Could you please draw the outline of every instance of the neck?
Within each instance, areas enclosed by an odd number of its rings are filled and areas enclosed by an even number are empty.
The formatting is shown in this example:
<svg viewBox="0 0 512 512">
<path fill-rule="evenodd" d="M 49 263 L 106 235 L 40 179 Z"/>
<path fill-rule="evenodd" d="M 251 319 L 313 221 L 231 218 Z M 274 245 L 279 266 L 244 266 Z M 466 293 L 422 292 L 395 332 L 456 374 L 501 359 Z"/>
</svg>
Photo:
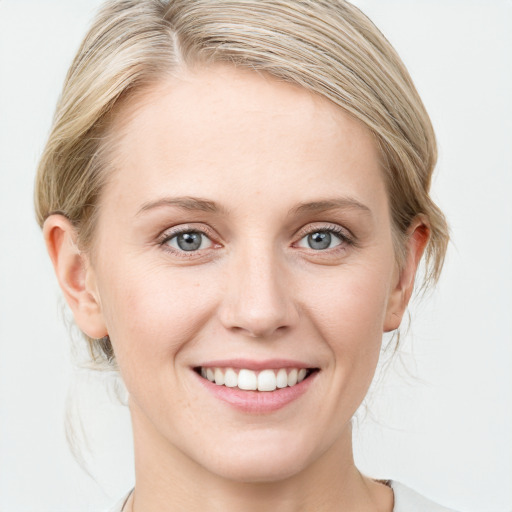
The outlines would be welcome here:
<svg viewBox="0 0 512 512">
<path fill-rule="evenodd" d="M 224 478 L 207 470 L 153 431 L 150 425 L 131 411 L 134 432 L 136 483 L 135 490 L 125 510 L 136 512 L 155 510 L 166 512 L 186 510 L 190 512 L 203 511 L 207 501 L 209 510 L 227 512 L 259 512 L 276 509 L 282 512 L 294 512 L 316 510 L 324 512 L 354 511 L 391 512 L 393 500 L 392 490 L 362 476 L 354 465 L 352 447 L 351 425 L 347 426 L 346 430 L 333 446 L 303 470 L 285 478 L 262 482 L 247 482 Z"/>
</svg>

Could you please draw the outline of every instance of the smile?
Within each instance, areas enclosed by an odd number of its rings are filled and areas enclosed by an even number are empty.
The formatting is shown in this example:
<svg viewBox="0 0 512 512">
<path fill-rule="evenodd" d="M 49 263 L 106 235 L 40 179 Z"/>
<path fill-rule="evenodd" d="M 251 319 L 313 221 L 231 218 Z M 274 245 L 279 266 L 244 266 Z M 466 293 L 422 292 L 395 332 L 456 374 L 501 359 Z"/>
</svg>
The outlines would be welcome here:
<svg viewBox="0 0 512 512">
<path fill-rule="evenodd" d="M 272 392 L 276 390 L 295 386 L 303 381 L 318 369 L 311 368 L 294 368 L 264 369 L 260 371 L 256 371 L 242 368 L 206 367 L 202 366 L 195 369 L 196 372 L 209 381 L 219 386 L 224 386 L 230 388 L 237 388 L 241 390 L 250 391 Z"/>
</svg>

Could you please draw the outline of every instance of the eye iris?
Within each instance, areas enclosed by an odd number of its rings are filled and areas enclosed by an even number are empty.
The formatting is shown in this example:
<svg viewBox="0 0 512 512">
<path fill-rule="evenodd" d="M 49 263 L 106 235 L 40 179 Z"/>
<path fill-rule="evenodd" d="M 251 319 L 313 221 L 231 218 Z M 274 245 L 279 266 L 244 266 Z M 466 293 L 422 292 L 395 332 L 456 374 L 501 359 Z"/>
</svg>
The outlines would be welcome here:
<svg viewBox="0 0 512 512">
<path fill-rule="evenodd" d="M 327 232 L 316 232 L 308 235 L 308 243 L 311 248 L 315 250 L 320 250 L 325 249 L 330 247 L 331 241 L 331 234 Z"/>
<path fill-rule="evenodd" d="M 199 233 L 190 232 L 188 233 L 183 233 L 177 236 L 177 243 L 180 248 L 185 251 L 191 251 L 199 249 L 201 245 L 202 239 L 202 235 Z"/>
</svg>

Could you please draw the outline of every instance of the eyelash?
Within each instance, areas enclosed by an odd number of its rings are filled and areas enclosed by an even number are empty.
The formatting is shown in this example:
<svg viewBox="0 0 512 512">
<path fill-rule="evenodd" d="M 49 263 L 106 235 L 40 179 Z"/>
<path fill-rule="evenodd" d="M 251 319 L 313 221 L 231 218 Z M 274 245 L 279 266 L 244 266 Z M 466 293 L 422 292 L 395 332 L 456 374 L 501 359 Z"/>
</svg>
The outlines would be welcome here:
<svg viewBox="0 0 512 512">
<path fill-rule="evenodd" d="M 308 236 L 317 233 L 328 233 L 333 234 L 340 239 L 340 244 L 334 247 L 322 250 L 320 250 L 309 248 L 310 251 L 314 251 L 316 253 L 327 253 L 334 251 L 346 249 L 346 245 L 353 246 L 357 244 L 352 234 L 345 228 L 335 225 L 325 225 L 317 226 L 319 225 L 313 227 L 305 228 L 299 232 L 299 240 L 294 245 L 298 243 Z"/>
<path fill-rule="evenodd" d="M 199 228 L 190 226 L 184 226 L 179 228 L 164 232 L 158 239 L 158 244 L 166 251 L 184 258 L 192 258 L 197 257 L 199 253 L 206 249 L 200 249 L 192 251 L 179 250 L 171 247 L 168 242 L 182 234 L 191 233 L 199 234 L 208 238 L 212 244 L 220 247 L 220 244 L 216 243 L 212 231 L 204 227 Z M 356 242 L 352 234 L 348 230 L 336 225 L 325 225 L 321 226 L 315 226 L 311 228 L 304 228 L 298 232 L 298 240 L 292 245 L 295 246 L 306 237 L 315 233 L 329 233 L 334 235 L 340 239 L 340 244 L 334 247 L 321 250 L 310 248 L 308 250 L 318 253 L 328 253 L 345 249 L 347 245 L 352 246 L 356 246 Z"/>
<path fill-rule="evenodd" d="M 157 240 L 159 246 L 161 246 L 163 250 L 183 258 L 197 258 L 198 254 L 204 250 L 199 249 L 195 251 L 188 251 L 176 249 L 167 244 L 168 242 L 182 234 L 193 233 L 199 234 L 208 238 L 211 242 L 213 246 L 220 246 L 221 245 L 215 242 L 215 238 L 212 231 L 204 227 L 199 228 L 185 225 L 185 226 L 171 230 L 165 231 Z"/>
</svg>

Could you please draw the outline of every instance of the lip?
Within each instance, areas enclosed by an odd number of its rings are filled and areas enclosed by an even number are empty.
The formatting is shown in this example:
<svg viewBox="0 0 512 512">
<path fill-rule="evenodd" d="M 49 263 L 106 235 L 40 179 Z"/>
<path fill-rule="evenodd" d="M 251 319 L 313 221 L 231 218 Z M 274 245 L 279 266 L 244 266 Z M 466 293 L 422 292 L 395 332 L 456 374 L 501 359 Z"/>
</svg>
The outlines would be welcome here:
<svg viewBox="0 0 512 512">
<path fill-rule="evenodd" d="M 240 369 L 247 369 L 255 371 L 260 371 L 266 369 L 295 368 L 315 368 L 316 366 L 300 361 L 287 359 L 270 359 L 259 361 L 250 360 L 248 359 L 239 358 L 237 359 L 216 360 L 214 361 L 204 362 L 196 367 L 212 368 L 217 367 Z"/>
<path fill-rule="evenodd" d="M 274 390 L 270 392 L 254 391 L 248 391 L 216 384 L 204 378 L 192 368 L 192 373 L 205 390 L 216 398 L 241 412 L 252 414 L 267 414 L 278 410 L 297 400 L 306 393 L 317 377 L 319 371 L 314 372 L 301 382 L 293 386 Z M 201 367 L 229 367 L 239 369 L 243 368 L 255 371 L 266 369 L 293 368 L 313 368 L 312 366 L 296 361 L 277 359 L 262 361 L 256 361 L 241 359 L 219 360 L 201 364 Z"/>
</svg>

